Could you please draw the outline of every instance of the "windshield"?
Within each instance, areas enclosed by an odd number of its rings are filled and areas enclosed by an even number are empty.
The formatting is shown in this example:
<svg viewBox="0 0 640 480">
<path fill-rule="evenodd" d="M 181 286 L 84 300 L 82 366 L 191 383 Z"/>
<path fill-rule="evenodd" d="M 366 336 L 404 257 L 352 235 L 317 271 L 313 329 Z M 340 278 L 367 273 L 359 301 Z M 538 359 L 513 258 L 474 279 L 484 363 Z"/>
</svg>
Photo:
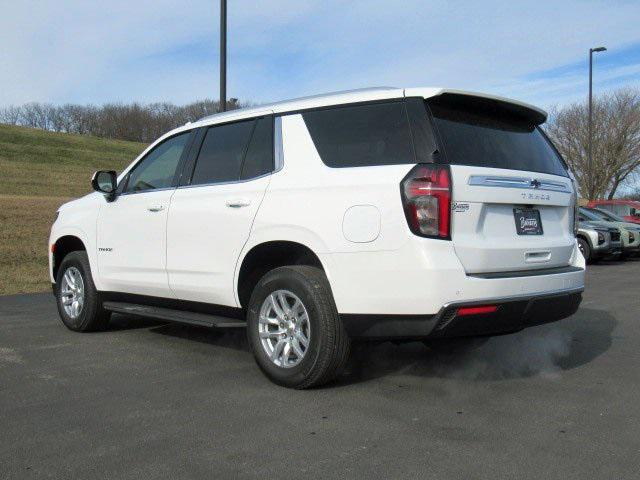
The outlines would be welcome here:
<svg viewBox="0 0 640 480">
<path fill-rule="evenodd" d="M 605 212 L 598 209 L 594 210 L 594 214 L 595 213 L 602 216 L 606 220 L 622 222 L 626 222 L 627 221 L 623 218 L 615 214 L 609 212 Z"/>
<path fill-rule="evenodd" d="M 589 220 L 594 221 L 610 221 L 602 215 L 600 215 L 597 213 L 591 210 L 589 210 L 585 208 L 579 208 L 580 214 L 581 214 Z"/>
<path fill-rule="evenodd" d="M 444 146 L 447 163 L 529 171 L 567 176 L 567 172 L 560 157 L 549 141 L 531 119 L 510 112 L 489 107 L 479 108 L 459 102 L 452 104 L 437 99 L 428 103 L 432 112 L 435 124 Z"/>
</svg>

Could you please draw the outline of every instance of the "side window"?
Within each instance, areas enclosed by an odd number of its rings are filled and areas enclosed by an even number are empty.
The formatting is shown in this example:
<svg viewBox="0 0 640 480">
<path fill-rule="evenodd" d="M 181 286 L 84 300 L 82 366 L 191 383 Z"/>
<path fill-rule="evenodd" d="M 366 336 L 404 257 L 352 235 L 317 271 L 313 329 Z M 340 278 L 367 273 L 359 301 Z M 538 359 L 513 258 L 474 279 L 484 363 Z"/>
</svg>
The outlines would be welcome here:
<svg viewBox="0 0 640 480">
<path fill-rule="evenodd" d="M 258 119 L 243 163 L 240 179 L 244 180 L 253 178 L 272 172 L 274 167 L 273 138 L 273 117 L 264 117 Z"/>
<path fill-rule="evenodd" d="M 403 101 L 394 102 L 331 108 L 306 112 L 302 114 L 307 127 L 322 160 L 327 166 L 335 168 L 403 164 L 416 164 L 407 116 Z"/>
<path fill-rule="evenodd" d="M 186 132 L 170 138 L 159 144 L 144 157 L 134 168 L 130 173 L 125 192 L 138 192 L 171 187 L 179 162 L 189 139 L 191 132 Z"/>
<path fill-rule="evenodd" d="M 232 181 L 238 180 L 245 152 L 255 124 L 255 120 L 240 122 L 210 127 L 207 131 L 199 152 L 192 177 L 191 185 L 198 185 Z"/>
</svg>

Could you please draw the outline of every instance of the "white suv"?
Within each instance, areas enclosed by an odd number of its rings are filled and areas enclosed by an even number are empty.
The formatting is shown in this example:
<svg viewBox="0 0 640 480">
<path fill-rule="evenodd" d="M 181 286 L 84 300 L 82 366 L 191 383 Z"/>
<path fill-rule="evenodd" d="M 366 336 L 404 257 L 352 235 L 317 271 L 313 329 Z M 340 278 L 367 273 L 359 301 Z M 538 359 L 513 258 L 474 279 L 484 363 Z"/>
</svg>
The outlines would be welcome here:
<svg viewBox="0 0 640 480">
<path fill-rule="evenodd" d="M 50 235 L 50 272 L 62 322 L 74 331 L 103 329 L 112 311 L 216 327 L 244 327 L 259 367 L 276 383 L 301 389 L 330 381 L 345 363 L 352 338 L 434 341 L 440 339 L 500 334 L 567 317 L 577 310 L 584 285 L 585 262 L 575 243 L 575 193 L 565 163 L 539 127 L 546 119 L 544 111 L 516 101 L 454 90 L 378 88 L 311 97 L 215 115 L 173 130 L 154 142 L 118 178 L 113 171 L 98 171 L 91 182 L 96 192 L 61 206 Z"/>
</svg>

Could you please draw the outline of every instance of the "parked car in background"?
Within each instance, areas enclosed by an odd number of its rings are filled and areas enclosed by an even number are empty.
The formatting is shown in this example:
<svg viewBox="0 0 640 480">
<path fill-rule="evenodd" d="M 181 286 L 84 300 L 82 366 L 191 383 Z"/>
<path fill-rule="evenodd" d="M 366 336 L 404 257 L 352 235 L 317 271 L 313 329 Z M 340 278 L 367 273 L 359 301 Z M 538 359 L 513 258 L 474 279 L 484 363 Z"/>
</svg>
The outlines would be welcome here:
<svg viewBox="0 0 640 480">
<path fill-rule="evenodd" d="M 580 209 L 590 214 L 596 216 L 602 220 L 610 222 L 621 230 L 623 246 L 623 256 L 636 255 L 640 252 L 640 225 L 635 223 L 627 222 L 623 218 L 605 210 L 584 208 L 584 207 Z"/>
<path fill-rule="evenodd" d="M 626 200 L 593 200 L 588 203 L 587 207 L 592 208 L 599 208 L 613 213 L 622 218 L 626 221 L 631 223 L 640 224 L 640 201 Z"/>
<path fill-rule="evenodd" d="M 581 207 L 578 211 L 578 226 L 577 239 L 579 248 L 587 262 L 594 262 L 607 257 L 621 256 L 622 252 L 621 232 L 618 228 L 613 226 L 608 222 L 595 219 L 590 215 L 585 215 Z"/>
</svg>

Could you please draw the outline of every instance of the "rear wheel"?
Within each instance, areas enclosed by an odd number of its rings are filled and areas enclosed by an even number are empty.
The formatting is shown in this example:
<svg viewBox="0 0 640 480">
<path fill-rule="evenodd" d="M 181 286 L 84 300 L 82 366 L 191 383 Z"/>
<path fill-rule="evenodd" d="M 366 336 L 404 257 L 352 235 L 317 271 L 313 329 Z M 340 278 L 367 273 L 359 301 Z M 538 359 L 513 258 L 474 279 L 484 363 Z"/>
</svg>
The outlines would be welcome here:
<svg viewBox="0 0 640 480">
<path fill-rule="evenodd" d="M 58 270 L 56 280 L 56 297 L 59 316 L 66 327 L 74 331 L 94 331 L 106 328 L 111 314 L 102 308 L 102 301 L 92 279 L 88 258 L 85 251 L 74 251 L 65 256 Z"/>
<path fill-rule="evenodd" d="M 577 239 L 579 249 L 586 261 L 587 262 L 588 262 L 592 260 L 591 256 L 591 249 L 587 241 L 581 238 Z"/>
<path fill-rule="evenodd" d="M 349 339 L 340 319 L 324 272 L 318 268 L 307 266 L 288 266 L 274 269 L 266 274 L 257 284 L 250 299 L 247 318 L 247 334 L 253 353 L 260 368 L 274 383 L 291 388 L 302 389 L 321 385 L 330 381 L 340 372 L 346 362 L 349 352 Z"/>
</svg>

